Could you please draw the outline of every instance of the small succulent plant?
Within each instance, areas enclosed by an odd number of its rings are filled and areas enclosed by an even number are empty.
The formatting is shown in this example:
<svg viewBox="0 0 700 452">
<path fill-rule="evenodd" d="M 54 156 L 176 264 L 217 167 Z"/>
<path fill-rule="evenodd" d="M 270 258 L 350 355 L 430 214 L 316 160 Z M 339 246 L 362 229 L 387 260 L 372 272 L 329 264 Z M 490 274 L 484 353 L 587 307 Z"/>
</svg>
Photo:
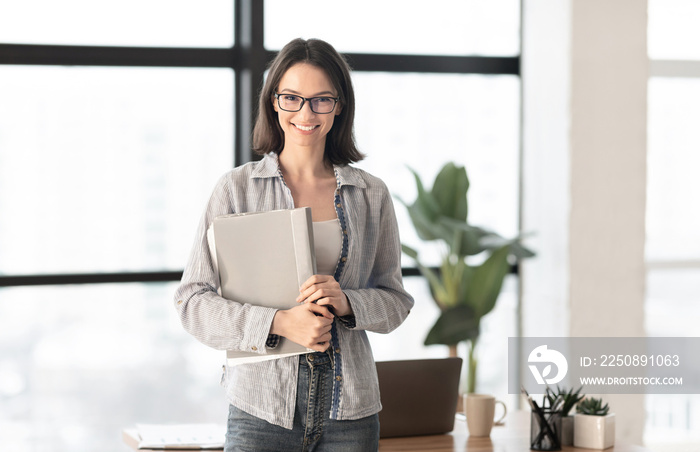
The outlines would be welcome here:
<svg viewBox="0 0 700 452">
<path fill-rule="evenodd" d="M 585 397 L 585 395 L 580 393 L 583 387 L 579 387 L 575 392 L 572 387 L 567 392 L 565 388 L 561 388 L 557 386 L 556 392 L 547 387 L 546 392 L 546 396 L 551 407 L 559 405 L 561 406 L 561 416 L 568 416 L 571 409 Z"/>
<path fill-rule="evenodd" d="M 598 398 L 586 398 L 581 401 L 577 406 L 577 413 L 588 415 L 600 416 L 604 416 L 608 414 L 609 408 L 608 404 L 602 405 L 602 399 Z"/>
</svg>

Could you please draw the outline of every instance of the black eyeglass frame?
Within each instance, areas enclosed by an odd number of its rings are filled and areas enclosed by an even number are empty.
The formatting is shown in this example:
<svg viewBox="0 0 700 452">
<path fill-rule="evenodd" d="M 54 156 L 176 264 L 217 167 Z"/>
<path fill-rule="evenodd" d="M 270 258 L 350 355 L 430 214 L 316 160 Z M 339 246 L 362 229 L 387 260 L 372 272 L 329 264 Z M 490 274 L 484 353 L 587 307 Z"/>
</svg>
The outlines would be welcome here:
<svg viewBox="0 0 700 452">
<path fill-rule="evenodd" d="M 283 110 L 289 112 L 300 112 L 307 100 L 308 101 L 312 112 L 316 114 L 328 114 L 332 113 L 335 109 L 340 99 L 339 97 L 322 96 L 307 98 L 296 94 L 288 93 L 274 93 L 274 96 L 278 103 L 278 107 Z M 286 109 L 281 106 L 280 97 L 285 95 L 293 96 L 302 99 L 301 103 L 298 109 L 294 110 L 290 110 Z M 312 100 L 316 99 L 330 99 L 334 100 L 334 104 L 331 110 L 327 112 L 318 112 L 314 110 Z"/>
</svg>

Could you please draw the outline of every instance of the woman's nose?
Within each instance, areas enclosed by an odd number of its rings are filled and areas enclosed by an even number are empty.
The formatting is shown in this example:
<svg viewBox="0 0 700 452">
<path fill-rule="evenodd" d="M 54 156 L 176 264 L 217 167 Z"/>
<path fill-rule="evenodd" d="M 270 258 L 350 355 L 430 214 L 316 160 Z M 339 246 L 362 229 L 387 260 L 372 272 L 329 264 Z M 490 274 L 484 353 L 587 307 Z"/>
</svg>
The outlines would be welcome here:
<svg viewBox="0 0 700 452">
<path fill-rule="evenodd" d="M 315 115 L 315 114 L 311 108 L 311 102 L 307 100 L 303 103 L 303 104 L 301 109 L 299 113 L 306 116 L 311 116 Z"/>
</svg>

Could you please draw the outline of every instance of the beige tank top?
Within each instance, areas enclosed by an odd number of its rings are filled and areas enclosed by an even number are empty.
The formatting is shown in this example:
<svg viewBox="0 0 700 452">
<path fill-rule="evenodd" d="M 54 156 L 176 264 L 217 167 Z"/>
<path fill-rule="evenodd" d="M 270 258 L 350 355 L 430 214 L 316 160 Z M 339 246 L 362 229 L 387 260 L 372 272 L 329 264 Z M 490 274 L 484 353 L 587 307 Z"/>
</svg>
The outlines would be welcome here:
<svg viewBox="0 0 700 452">
<path fill-rule="evenodd" d="M 314 242 L 317 270 L 317 274 L 330 275 L 334 275 L 342 250 L 342 234 L 338 218 L 332 220 L 317 222 L 313 222 L 314 238 Z"/>
</svg>

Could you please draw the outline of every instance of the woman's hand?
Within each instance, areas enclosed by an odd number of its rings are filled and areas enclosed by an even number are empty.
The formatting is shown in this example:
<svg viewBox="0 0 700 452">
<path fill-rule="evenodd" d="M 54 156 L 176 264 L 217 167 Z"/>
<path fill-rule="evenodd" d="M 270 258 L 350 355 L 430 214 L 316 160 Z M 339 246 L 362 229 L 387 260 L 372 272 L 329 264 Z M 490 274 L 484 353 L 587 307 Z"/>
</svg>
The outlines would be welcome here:
<svg viewBox="0 0 700 452">
<path fill-rule="evenodd" d="M 314 275 L 302 284 L 300 290 L 300 294 L 296 301 L 306 303 L 315 303 L 320 306 L 325 306 L 332 307 L 335 314 L 342 317 L 353 313 L 352 308 L 347 297 L 342 291 L 338 282 L 332 276 L 326 275 Z"/>
<path fill-rule="evenodd" d="M 334 316 L 327 308 L 311 303 L 306 303 L 287 310 L 280 310 L 276 312 L 270 329 L 270 333 L 282 336 L 296 343 L 319 352 L 323 352 L 330 346 L 331 334 L 331 329 Z"/>
</svg>

